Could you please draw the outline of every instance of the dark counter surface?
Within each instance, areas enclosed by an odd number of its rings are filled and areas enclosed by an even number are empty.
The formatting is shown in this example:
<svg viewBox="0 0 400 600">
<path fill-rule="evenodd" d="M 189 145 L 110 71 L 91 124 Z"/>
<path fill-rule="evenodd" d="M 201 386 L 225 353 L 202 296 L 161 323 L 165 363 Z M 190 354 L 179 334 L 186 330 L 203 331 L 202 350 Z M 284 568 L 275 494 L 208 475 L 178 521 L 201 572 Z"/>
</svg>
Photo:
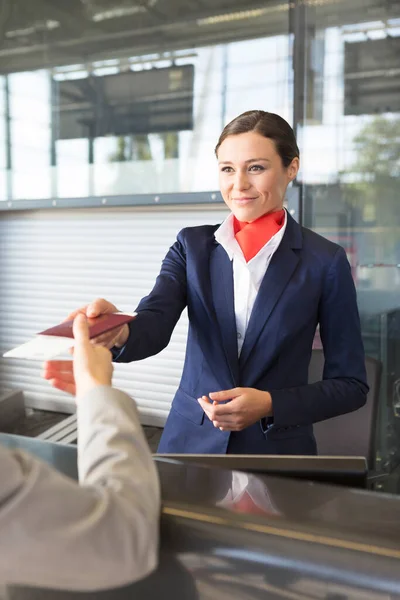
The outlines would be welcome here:
<svg viewBox="0 0 400 600">
<path fill-rule="evenodd" d="M 393 549 L 393 555 L 400 559 L 400 498 L 392 495 L 369 491 L 265 475 L 257 475 L 193 465 L 161 458 L 156 458 L 162 489 L 164 510 L 170 506 L 191 508 L 211 514 L 229 513 L 229 518 L 238 520 L 249 519 L 260 524 L 268 521 L 268 529 L 287 527 L 292 531 L 322 533 L 347 542 L 364 543 L 369 547 L 364 551 L 379 553 L 379 546 L 385 547 L 390 555 L 389 548 Z"/>
<path fill-rule="evenodd" d="M 358 598 L 377 600 L 400 597 L 400 497 L 357 489 L 194 465 L 163 457 L 155 457 L 161 481 L 163 507 L 161 521 L 161 549 L 159 570 L 145 580 L 123 589 L 93 594 L 31 590 L 13 587 L 8 595 L 12 600 L 44 598 L 126 598 L 165 599 L 207 598 L 214 600 L 249 600 L 261 598 L 335 599 Z M 65 472 L 76 470 L 76 448 L 41 442 L 30 444 L 30 449 Z M 8 437 L 6 443 L 11 447 L 23 443 L 17 438 Z M 5 437 L 0 435 L 0 443 L 4 443 Z"/>
</svg>

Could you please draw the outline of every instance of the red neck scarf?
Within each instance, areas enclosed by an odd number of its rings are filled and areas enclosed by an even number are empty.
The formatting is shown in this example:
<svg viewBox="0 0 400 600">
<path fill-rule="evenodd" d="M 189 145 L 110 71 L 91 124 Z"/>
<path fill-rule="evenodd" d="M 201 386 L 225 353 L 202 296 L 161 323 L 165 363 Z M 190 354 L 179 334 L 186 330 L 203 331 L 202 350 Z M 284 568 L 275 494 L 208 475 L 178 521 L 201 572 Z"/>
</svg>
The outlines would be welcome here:
<svg viewBox="0 0 400 600">
<path fill-rule="evenodd" d="M 234 229 L 235 237 L 244 255 L 246 262 L 249 262 L 274 235 L 280 230 L 284 223 L 285 215 L 284 209 L 276 212 L 266 214 L 251 223 L 238 221 L 234 216 Z"/>
</svg>

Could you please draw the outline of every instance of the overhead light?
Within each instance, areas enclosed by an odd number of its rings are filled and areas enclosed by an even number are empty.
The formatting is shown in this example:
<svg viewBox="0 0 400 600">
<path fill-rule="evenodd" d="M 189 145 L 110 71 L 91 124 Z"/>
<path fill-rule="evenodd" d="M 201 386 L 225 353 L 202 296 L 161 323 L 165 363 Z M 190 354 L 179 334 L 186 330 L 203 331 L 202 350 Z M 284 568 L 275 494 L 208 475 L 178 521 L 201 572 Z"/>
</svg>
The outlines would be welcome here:
<svg viewBox="0 0 400 600">
<path fill-rule="evenodd" d="M 142 55 L 138 57 L 131 57 L 130 60 L 132 61 L 136 61 L 145 62 L 150 61 L 159 60 L 160 56 L 160 54 L 158 53 L 154 53 L 150 54 Z"/>
<path fill-rule="evenodd" d="M 143 6 L 133 6 L 129 7 L 125 7 L 115 8 L 95 13 L 92 17 L 92 21 L 99 22 L 116 18 L 119 18 L 136 14 L 140 12 L 145 12 L 147 9 Z"/>
<path fill-rule="evenodd" d="M 64 72 L 80 71 L 82 70 L 86 67 L 85 66 L 84 64 L 77 64 L 73 65 L 59 66 L 56 68 L 57 73 Z"/>
<path fill-rule="evenodd" d="M 331 5 L 336 3 L 343 3 L 343 0 L 303 0 L 303 4 L 312 7 L 318 7 L 323 6 L 327 4 Z M 294 4 L 291 5 L 294 7 Z"/>
<path fill-rule="evenodd" d="M 192 51 L 184 50 L 176 50 L 176 51 L 157 53 L 159 54 L 150 54 L 131 57 L 129 58 L 130 68 L 135 71 L 135 65 L 139 65 L 139 69 L 143 68 L 140 65 L 147 63 L 151 64 L 155 67 L 160 67 L 160 65 L 167 62 L 171 65 L 172 63 L 176 63 L 180 60 L 189 60 L 197 57 L 197 53 Z"/>
<path fill-rule="evenodd" d="M 60 26 L 60 22 L 53 20 L 48 20 L 36 23 L 30 27 L 12 30 L 5 33 L 6 37 L 12 39 L 12 38 L 28 36 L 36 33 L 40 31 L 50 31 L 56 29 Z"/>
<path fill-rule="evenodd" d="M 233 12 L 209 17 L 197 20 L 197 25 L 202 26 L 213 25 L 221 23 L 257 18 L 274 12 L 288 11 L 290 7 L 286 4 L 280 4 L 271 7 Z"/>
<path fill-rule="evenodd" d="M 400 27 L 390 27 L 390 25 L 395 19 L 384 22 L 382 21 L 376 21 L 350 25 L 343 25 L 341 29 L 344 41 L 349 42 L 355 42 L 366 41 L 367 39 L 376 40 L 384 39 L 388 37 L 398 37 L 400 34 Z"/>
<path fill-rule="evenodd" d="M 387 36 L 387 31 L 384 29 L 376 29 L 374 30 L 368 31 L 367 34 L 368 38 L 372 40 L 385 39 Z"/>
<path fill-rule="evenodd" d="M 48 30 L 53 30 L 58 28 L 59 26 L 60 28 L 60 22 L 59 22 L 55 20 L 47 20 L 45 23 L 45 28 Z"/>
<path fill-rule="evenodd" d="M 9 38 L 19 37 L 31 35 L 35 33 L 36 31 L 35 27 L 30 27 L 28 28 L 20 29 L 9 31 L 6 32 L 6 37 Z"/>
<path fill-rule="evenodd" d="M 365 32 L 355 32 L 351 33 L 345 33 L 343 36 L 344 41 L 350 43 L 360 42 L 365 41 L 367 40 L 367 36 Z"/>
<path fill-rule="evenodd" d="M 89 74 L 87 70 L 80 70 L 82 71 L 78 71 L 59 73 L 57 74 L 59 79 L 70 80 L 75 80 L 88 78 Z"/>
<path fill-rule="evenodd" d="M 364 22 L 356 24 L 350 24 L 341 26 L 342 31 L 352 33 L 356 31 L 360 31 L 364 32 L 368 30 L 377 29 L 382 29 L 385 25 L 382 20 L 375 20 L 377 21 Z"/>
<path fill-rule="evenodd" d="M 130 0 L 119 0 L 114 7 L 106 9 L 96 5 L 96 0 L 82 0 L 86 6 L 92 20 L 98 22 L 119 18 L 145 12 L 156 4 L 158 0 L 140 0 L 140 2 L 135 3 Z"/>
<path fill-rule="evenodd" d="M 108 66 L 110 67 L 101 67 L 95 68 L 92 72 L 93 75 L 99 76 L 112 75 L 120 73 L 120 69 L 117 67 Z"/>
</svg>

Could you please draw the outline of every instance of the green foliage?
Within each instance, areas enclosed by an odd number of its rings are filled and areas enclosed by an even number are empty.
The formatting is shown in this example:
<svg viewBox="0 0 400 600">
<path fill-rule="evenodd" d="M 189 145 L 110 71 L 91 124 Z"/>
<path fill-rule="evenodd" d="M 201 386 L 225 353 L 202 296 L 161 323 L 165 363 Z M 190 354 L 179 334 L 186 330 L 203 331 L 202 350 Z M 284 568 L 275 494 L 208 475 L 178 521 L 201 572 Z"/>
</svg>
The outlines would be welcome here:
<svg viewBox="0 0 400 600">
<path fill-rule="evenodd" d="M 357 153 L 356 161 L 342 176 L 342 190 L 345 198 L 348 203 L 360 209 L 365 223 L 372 222 L 375 226 L 387 229 L 386 234 L 390 237 L 387 241 L 391 242 L 397 235 L 400 222 L 400 118 L 395 119 L 382 116 L 378 116 L 365 126 L 354 139 L 354 146 Z M 346 183 L 350 177 L 355 179 L 355 183 Z"/>
<path fill-rule="evenodd" d="M 375 178 L 386 177 L 400 177 L 400 119 L 391 119 L 379 116 L 365 126 L 359 134 L 355 137 L 354 142 L 358 157 L 351 171 L 358 173 L 374 174 Z"/>
</svg>

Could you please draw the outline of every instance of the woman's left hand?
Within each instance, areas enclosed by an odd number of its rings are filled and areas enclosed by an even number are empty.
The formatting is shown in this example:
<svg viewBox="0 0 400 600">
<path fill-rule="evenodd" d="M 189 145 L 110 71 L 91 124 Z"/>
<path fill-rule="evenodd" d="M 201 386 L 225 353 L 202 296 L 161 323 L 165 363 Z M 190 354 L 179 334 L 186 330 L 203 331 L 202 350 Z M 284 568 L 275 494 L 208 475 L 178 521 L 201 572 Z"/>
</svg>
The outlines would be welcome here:
<svg viewBox="0 0 400 600">
<path fill-rule="evenodd" d="M 272 415 L 272 399 L 270 393 L 252 388 L 234 388 L 234 389 L 211 393 L 209 394 L 210 398 L 203 396 L 197 400 L 208 417 L 221 431 L 240 431 L 253 424 L 263 417 L 267 417 Z M 225 405 L 219 403 L 229 400 Z"/>
</svg>

